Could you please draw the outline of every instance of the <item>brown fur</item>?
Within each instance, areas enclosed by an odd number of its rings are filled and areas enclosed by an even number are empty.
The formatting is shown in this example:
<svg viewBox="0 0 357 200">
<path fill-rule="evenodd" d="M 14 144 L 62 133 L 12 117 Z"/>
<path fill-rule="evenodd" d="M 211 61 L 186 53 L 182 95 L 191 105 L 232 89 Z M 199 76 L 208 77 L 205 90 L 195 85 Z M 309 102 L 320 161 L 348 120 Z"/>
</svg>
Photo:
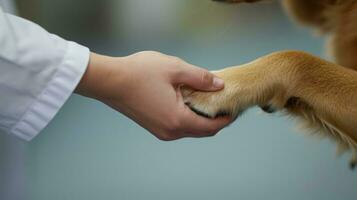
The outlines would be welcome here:
<svg viewBox="0 0 357 200">
<path fill-rule="evenodd" d="M 186 88 L 182 89 L 186 103 L 194 110 L 207 116 L 214 117 L 222 113 L 236 117 L 243 111 L 252 106 L 259 105 L 267 112 L 281 110 L 290 115 L 303 119 L 306 128 L 323 134 L 337 141 L 340 153 L 351 149 L 353 156 L 351 164 L 352 169 L 357 164 L 357 70 L 357 32 L 357 0 L 282 0 L 284 6 L 293 19 L 303 24 L 315 27 L 321 32 L 328 34 L 330 53 L 335 59 L 336 64 L 321 59 L 306 53 L 297 51 L 291 51 L 277 52 L 260 58 L 250 63 L 240 66 L 230 67 L 214 73 L 225 80 L 225 89 L 217 92 L 199 92 Z M 240 3 L 244 0 L 219 0 L 232 3 Z"/>
</svg>

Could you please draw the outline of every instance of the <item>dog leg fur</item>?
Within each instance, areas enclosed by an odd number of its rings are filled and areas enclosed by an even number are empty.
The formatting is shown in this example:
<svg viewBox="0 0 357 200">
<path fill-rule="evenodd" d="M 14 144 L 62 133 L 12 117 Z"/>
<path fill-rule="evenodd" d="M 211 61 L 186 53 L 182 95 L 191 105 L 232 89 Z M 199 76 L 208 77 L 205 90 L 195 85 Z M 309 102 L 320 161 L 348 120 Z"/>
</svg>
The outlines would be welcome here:
<svg viewBox="0 0 357 200">
<path fill-rule="evenodd" d="M 299 117 L 310 130 L 321 132 L 337 141 L 342 149 L 350 149 L 356 156 L 357 144 L 357 72 L 353 70 L 322 60 L 307 53 L 295 51 L 284 51 L 275 53 L 265 56 L 245 65 L 227 68 L 213 73 L 225 80 L 225 88 L 217 92 L 202 92 L 196 91 L 186 88 L 182 89 L 185 101 L 192 109 L 212 118 L 223 113 L 230 115 L 234 118 L 248 108 L 257 105 L 266 109 L 271 107 L 275 110 L 280 110 L 290 115 Z M 351 162 L 352 167 L 356 165 L 357 160 L 354 158 Z"/>
</svg>

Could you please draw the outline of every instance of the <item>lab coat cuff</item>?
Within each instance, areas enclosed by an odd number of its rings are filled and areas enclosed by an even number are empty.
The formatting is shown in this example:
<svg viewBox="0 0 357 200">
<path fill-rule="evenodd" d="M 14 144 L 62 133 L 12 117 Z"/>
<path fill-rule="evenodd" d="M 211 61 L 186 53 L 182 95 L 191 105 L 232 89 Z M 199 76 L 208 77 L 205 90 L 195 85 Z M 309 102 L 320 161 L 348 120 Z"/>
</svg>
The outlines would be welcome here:
<svg viewBox="0 0 357 200">
<path fill-rule="evenodd" d="M 54 117 L 73 92 L 80 81 L 88 65 L 90 52 L 88 48 L 73 42 L 68 42 L 65 56 L 57 71 L 46 87 L 38 97 L 31 107 L 28 109 L 19 122 L 11 129 L 11 133 L 27 141 L 29 141 L 35 137 Z"/>
</svg>

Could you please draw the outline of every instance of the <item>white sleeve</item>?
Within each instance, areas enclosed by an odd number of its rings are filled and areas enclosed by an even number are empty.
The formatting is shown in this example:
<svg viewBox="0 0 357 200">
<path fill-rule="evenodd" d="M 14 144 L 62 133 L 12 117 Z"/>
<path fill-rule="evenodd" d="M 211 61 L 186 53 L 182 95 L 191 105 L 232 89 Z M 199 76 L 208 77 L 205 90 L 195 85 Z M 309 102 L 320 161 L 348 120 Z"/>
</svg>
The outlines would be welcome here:
<svg viewBox="0 0 357 200">
<path fill-rule="evenodd" d="M 29 21 L 3 12 L 0 6 L 0 131 L 15 135 L 25 140 L 30 140 L 35 136 L 48 124 L 72 93 L 79 82 L 86 69 L 89 59 L 89 49 L 76 43 L 67 41 L 55 35 L 49 33 L 39 26 Z"/>
</svg>

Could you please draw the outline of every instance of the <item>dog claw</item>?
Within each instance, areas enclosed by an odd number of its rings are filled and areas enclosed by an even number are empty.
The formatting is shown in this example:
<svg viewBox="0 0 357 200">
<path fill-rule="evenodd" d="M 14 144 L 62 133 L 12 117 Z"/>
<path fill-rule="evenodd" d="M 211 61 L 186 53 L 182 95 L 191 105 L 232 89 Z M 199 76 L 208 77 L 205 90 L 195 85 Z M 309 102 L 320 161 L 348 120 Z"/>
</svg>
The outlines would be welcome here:
<svg viewBox="0 0 357 200">
<path fill-rule="evenodd" d="M 351 161 L 350 164 L 350 169 L 353 170 L 356 168 L 357 164 L 355 161 Z"/>
<path fill-rule="evenodd" d="M 268 113 L 272 113 L 276 112 L 276 109 L 270 105 L 264 105 L 266 106 L 262 106 L 261 108 L 264 112 Z"/>
</svg>

